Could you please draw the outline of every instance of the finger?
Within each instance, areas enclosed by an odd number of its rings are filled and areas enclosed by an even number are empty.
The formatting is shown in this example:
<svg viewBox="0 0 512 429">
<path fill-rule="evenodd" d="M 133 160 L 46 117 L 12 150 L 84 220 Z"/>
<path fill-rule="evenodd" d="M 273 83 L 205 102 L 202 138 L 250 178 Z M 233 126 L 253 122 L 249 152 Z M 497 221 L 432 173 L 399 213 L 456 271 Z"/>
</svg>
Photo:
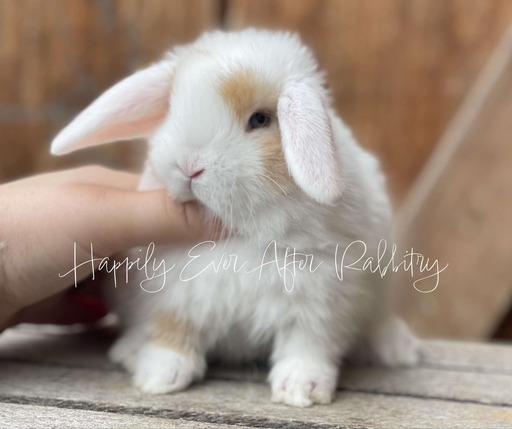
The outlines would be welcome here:
<svg viewBox="0 0 512 429">
<path fill-rule="evenodd" d="M 35 177 L 24 178 L 6 185 L 10 187 L 16 187 L 29 185 L 32 187 L 36 185 L 43 186 L 55 184 L 74 183 L 78 183 L 108 186 L 123 189 L 136 189 L 140 176 L 136 174 L 110 169 L 99 166 L 87 166 L 78 168 L 43 174 Z"/>
<path fill-rule="evenodd" d="M 140 178 L 138 174 L 115 170 L 99 166 L 88 166 L 77 169 L 69 170 L 67 175 L 70 182 L 93 184 L 107 186 L 123 189 L 132 190 L 136 189 Z"/>
<path fill-rule="evenodd" d="M 97 187 L 82 202 L 86 207 L 81 211 L 85 224 L 85 231 L 92 231 L 93 236 L 84 238 L 95 243 L 99 252 L 108 255 L 138 245 L 146 245 L 151 242 L 159 243 L 174 242 L 187 242 L 216 237 L 218 233 L 206 219 L 202 211 L 196 203 L 181 203 L 172 199 L 163 191 L 133 192 Z M 97 215 L 100 210 L 102 215 Z M 94 220 L 94 225 L 89 224 Z"/>
</svg>

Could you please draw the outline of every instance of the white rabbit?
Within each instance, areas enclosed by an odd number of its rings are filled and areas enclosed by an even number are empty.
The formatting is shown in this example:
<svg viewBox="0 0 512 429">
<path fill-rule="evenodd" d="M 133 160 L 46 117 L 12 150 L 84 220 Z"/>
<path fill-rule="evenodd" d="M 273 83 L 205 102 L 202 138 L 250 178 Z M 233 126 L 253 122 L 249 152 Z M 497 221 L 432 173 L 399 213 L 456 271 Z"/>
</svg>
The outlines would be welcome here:
<svg viewBox="0 0 512 429">
<path fill-rule="evenodd" d="M 357 346 L 366 343 L 365 357 L 372 356 L 389 365 L 408 365 L 417 362 L 417 344 L 405 325 L 387 310 L 384 281 L 367 270 L 345 270 L 341 281 L 333 257 L 359 239 L 374 256 L 379 240 L 388 238 L 391 210 L 377 161 L 359 146 L 344 123 L 336 116 L 315 59 L 296 34 L 249 29 L 239 32 L 210 32 L 191 44 L 175 48 L 163 60 L 128 77 L 104 93 L 53 140 L 52 152 L 59 155 L 81 148 L 136 137 L 148 138 L 150 151 L 139 189 L 166 188 L 171 196 L 184 201 L 197 200 L 212 219 L 221 221 L 230 237 L 215 244 L 205 242 L 194 248 L 169 245 L 155 247 L 154 259 L 166 262 L 167 274 L 150 279 L 144 271 L 130 272 L 129 286 L 119 285 L 115 292 L 115 306 L 125 330 L 110 352 L 111 358 L 133 372 L 134 383 L 144 391 L 154 393 L 178 392 L 205 375 L 207 356 L 233 361 L 270 357 L 272 400 L 296 406 L 331 403 L 334 395 L 341 361 Z M 362 249 L 351 245 L 345 256 L 354 263 Z M 239 264 L 214 268 L 210 262 L 220 263 L 227 258 Z M 282 261 L 295 251 L 295 264 L 283 268 Z M 133 261 L 141 256 L 141 249 L 134 249 L 127 254 Z"/>
</svg>

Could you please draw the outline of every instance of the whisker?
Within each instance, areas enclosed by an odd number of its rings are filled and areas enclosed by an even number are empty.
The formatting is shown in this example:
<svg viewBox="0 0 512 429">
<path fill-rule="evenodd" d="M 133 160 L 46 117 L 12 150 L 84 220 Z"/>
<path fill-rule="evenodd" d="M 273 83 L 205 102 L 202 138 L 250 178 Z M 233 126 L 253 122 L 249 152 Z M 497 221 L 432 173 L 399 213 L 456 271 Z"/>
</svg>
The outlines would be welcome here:
<svg viewBox="0 0 512 429">
<path fill-rule="evenodd" d="M 247 191 L 246 189 L 242 188 L 250 204 L 249 213 L 249 214 L 252 219 L 254 226 L 255 230 L 257 229 L 257 225 L 256 220 L 254 216 L 254 207 L 252 199 L 250 195 Z"/>
<path fill-rule="evenodd" d="M 270 177 L 262 173 L 260 175 L 273 182 L 273 183 L 277 185 L 282 192 L 284 196 L 286 196 L 288 195 L 286 191 L 284 189 L 280 184 Z"/>
</svg>

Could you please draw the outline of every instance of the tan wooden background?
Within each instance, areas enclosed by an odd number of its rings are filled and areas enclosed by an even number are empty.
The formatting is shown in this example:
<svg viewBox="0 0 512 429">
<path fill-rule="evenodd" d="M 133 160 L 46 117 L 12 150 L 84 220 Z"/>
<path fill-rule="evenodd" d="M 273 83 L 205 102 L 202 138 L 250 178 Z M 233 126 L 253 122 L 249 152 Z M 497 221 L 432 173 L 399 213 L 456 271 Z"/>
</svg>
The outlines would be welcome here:
<svg viewBox="0 0 512 429">
<path fill-rule="evenodd" d="M 362 144 L 379 155 L 388 177 L 390 190 L 396 206 L 400 206 L 460 104 L 512 20 L 512 0 L 101 0 L 0 0 L 0 182 L 26 175 L 79 164 L 96 163 L 125 168 L 138 168 L 144 147 L 137 143 L 125 143 L 82 152 L 62 158 L 50 157 L 48 149 L 51 138 L 78 112 L 106 88 L 135 69 L 155 60 L 172 45 L 192 40 L 204 30 L 221 26 L 232 29 L 253 26 L 291 29 L 299 32 L 316 53 L 327 74 L 340 114 L 352 128 Z M 429 334 L 428 326 L 420 327 L 423 333 Z M 456 330 L 447 334 L 458 335 Z"/>
</svg>

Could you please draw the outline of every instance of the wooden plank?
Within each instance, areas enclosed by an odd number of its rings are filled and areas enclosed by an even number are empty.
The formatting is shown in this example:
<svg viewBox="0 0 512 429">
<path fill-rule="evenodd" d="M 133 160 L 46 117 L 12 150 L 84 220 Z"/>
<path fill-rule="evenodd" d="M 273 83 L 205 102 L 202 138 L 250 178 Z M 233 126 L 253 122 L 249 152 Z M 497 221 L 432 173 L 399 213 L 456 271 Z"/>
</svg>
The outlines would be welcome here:
<svg viewBox="0 0 512 429">
<path fill-rule="evenodd" d="M 22 326 L 4 331 L 0 336 L 0 360 L 20 361 L 50 365 L 58 365 L 67 367 L 92 368 L 107 370 L 121 370 L 115 365 L 108 361 L 107 352 L 110 345 L 115 338 L 115 331 L 108 329 L 104 329 L 81 333 L 63 333 L 64 329 L 53 327 L 24 325 Z"/>
<path fill-rule="evenodd" d="M 512 148 L 510 141 L 512 130 L 512 30 L 501 44 L 442 140 L 411 192 L 396 220 L 397 235 L 403 249 L 413 248 L 428 258 L 440 260 L 440 265 L 450 264 L 440 277 L 440 285 L 432 293 L 419 293 L 411 286 L 412 278 L 402 278 L 404 293 L 401 309 L 418 333 L 433 336 L 451 336 L 470 339 L 486 338 L 492 334 L 512 303 L 512 284 L 509 265 L 512 258 L 512 242 L 506 232 L 512 229 L 512 168 Z M 435 282 L 424 282 L 419 288 L 427 292 L 434 288 Z"/>
<path fill-rule="evenodd" d="M 508 406 L 512 406 L 512 375 L 506 375 L 499 373 L 484 374 L 475 372 L 420 367 L 412 369 L 399 369 L 393 370 L 368 367 L 363 368 L 347 367 L 342 370 L 337 389 L 344 391 L 394 395 L 400 395 L 432 399 L 438 399 Z M 208 377 L 214 379 L 264 382 L 266 378 L 266 372 L 254 370 L 246 371 L 215 368 L 209 372 Z"/>
<path fill-rule="evenodd" d="M 382 368 L 360 368 L 348 367 L 343 369 L 339 384 L 339 389 L 357 392 L 402 395 L 438 399 L 507 405 L 512 406 L 512 397 L 506 393 L 512 391 L 512 347 L 476 344 L 433 341 L 424 343 L 421 348 L 422 360 L 418 367 L 410 369 L 389 370 Z M 120 369 L 107 361 L 105 352 L 113 336 L 107 331 L 77 335 L 45 335 L 37 331 L 22 333 L 11 330 L 6 332 L 0 340 L 0 361 L 9 362 L 42 364 L 70 369 L 95 369 L 120 372 Z M 232 368 L 214 367 L 209 370 L 208 375 L 210 379 L 263 383 L 266 377 L 265 369 L 255 367 L 241 368 Z"/>
<path fill-rule="evenodd" d="M 108 147 L 60 158 L 49 156 L 49 141 L 77 113 L 109 86 L 138 68 L 158 59 L 171 46 L 189 41 L 218 22 L 220 10 L 220 0 L 118 0 L 99 1 L 78 0 L 1 0 L 0 6 L 0 82 L 0 153 L 1 161 L 0 182 L 28 174 L 87 163 L 100 163 L 119 168 L 140 166 L 144 147 L 126 144 Z"/>
<path fill-rule="evenodd" d="M 92 368 L 115 371 L 117 367 L 109 362 L 106 357 L 107 350 L 117 335 L 115 331 L 109 328 L 79 333 L 63 333 L 63 328 L 29 325 L 24 326 L 5 331 L 0 337 L 0 360 L 20 360 L 25 362 L 40 363 L 73 367 Z M 421 345 L 421 358 L 420 367 L 484 373 L 492 373 L 508 375 L 512 375 L 512 348 L 511 344 L 487 343 L 473 343 L 460 341 L 422 340 Z"/>
<path fill-rule="evenodd" d="M 383 161 L 395 201 L 400 202 L 437 143 L 449 121 L 512 20 L 512 3 L 508 0 L 448 0 L 434 2 L 430 0 L 388 0 L 384 1 L 364 0 L 228 0 L 228 15 L 226 23 L 230 28 L 240 28 L 248 25 L 290 29 L 301 33 L 306 42 L 314 48 L 322 66 L 326 69 L 338 110 L 365 146 L 375 151 Z"/>
<path fill-rule="evenodd" d="M 506 427 L 512 425 L 512 411 L 510 407 L 477 404 L 457 401 L 430 400 L 402 395 L 388 395 L 348 392 L 340 392 L 335 402 L 329 406 L 319 406 L 307 409 L 297 409 L 270 403 L 268 387 L 258 383 L 245 383 L 229 381 L 211 380 L 179 394 L 156 396 L 144 394 L 131 387 L 125 375 L 118 372 L 109 372 L 86 369 L 74 369 L 26 364 L 4 363 L 0 365 L 0 402 L 37 405 L 74 409 L 86 409 L 99 412 L 109 411 L 121 414 L 144 415 L 173 419 L 262 427 L 346 427 L 399 428 L 420 427 L 443 428 Z"/>
<path fill-rule="evenodd" d="M 421 366 L 433 367 L 443 369 L 449 369 L 464 370 L 485 373 L 495 373 L 512 375 L 512 347 L 510 343 L 478 343 L 457 341 L 429 340 L 422 340 Z"/>
<path fill-rule="evenodd" d="M 176 419 L 170 421 L 164 418 L 146 417 L 139 415 L 126 414 L 111 412 L 100 412 L 87 410 L 31 405 L 24 405 L 4 403 L 0 403 L 0 429 L 15 429 L 52 428 L 87 429 L 96 428 L 111 428 L 136 429 L 143 428 L 168 429 L 169 427 L 187 429 L 193 428 L 202 429 L 226 428 L 231 427 L 223 424 L 214 424 Z"/>
</svg>

